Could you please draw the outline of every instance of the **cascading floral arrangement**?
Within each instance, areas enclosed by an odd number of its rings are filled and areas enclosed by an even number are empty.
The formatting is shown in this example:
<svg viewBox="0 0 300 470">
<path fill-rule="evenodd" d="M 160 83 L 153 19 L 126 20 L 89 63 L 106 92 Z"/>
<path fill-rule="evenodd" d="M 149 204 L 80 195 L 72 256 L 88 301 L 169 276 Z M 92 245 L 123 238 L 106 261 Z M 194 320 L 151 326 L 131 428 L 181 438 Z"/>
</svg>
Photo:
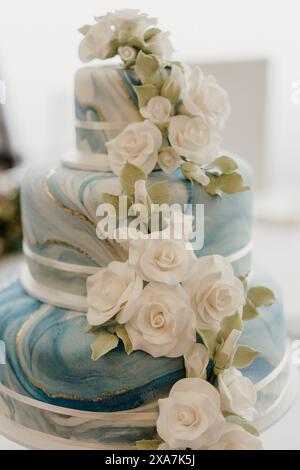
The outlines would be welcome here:
<svg viewBox="0 0 300 470">
<path fill-rule="evenodd" d="M 80 30 L 85 37 L 80 45 L 79 54 L 82 61 L 87 62 L 93 59 L 107 59 L 119 55 L 125 67 L 133 70 L 139 84 L 134 86 L 142 121 L 128 125 L 116 138 L 107 143 L 109 161 L 112 171 L 119 175 L 127 161 L 149 174 L 158 164 L 165 173 L 170 174 L 180 168 L 184 177 L 201 184 L 204 190 L 211 195 L 231 194 L 247 190 L 242 177 L 238 172 L 238 165 L 232 158 L 220 155 L 220 134 L 230 113 L 230 107 L 227 93 L 217 82 L 213 76 L 205 76 L 199 67 L 191 69 L 182 63 L 171 60 L 173 49 L 168 32 L 163 32 L 156 26 L 157 20 L 135 10 L 123 10 L 98 18 L 95 25 L 85 25 Z"/>
<path fill-rule="evenodd" d="M 275 299 L 271 290 L 261 286 L 248 288 L 246 279 L 236 278 L 229 260 L 219 255 L 196 258 L 188 239 L 163 238 L 163 228 L 156 233 L 137 231 L 127 240 L 128 260 L 124 262 L 115 261 L 88 278 L 87 287 L 89 333 L 96 336 L 91 346 L 93 360 L 99 359 L 122 343 L 127 354 L 139 349 L 155 357 L 184 358 L 186 377 L 175 384 L 167 398 L 160 399 L 156 433 L 151 441 L 140 441 L 136 443 L 138 449 L 260 449 L 261 445 L 257 431 L 251 422 L 255 414 L 256 392 L 254 384 L 239 371 L 250 365 L 261 353 L 239 343 L 245 322 L 257 317 L 259 307 L 272 305 Z M 147 208 L 152 203 L 170 202 L 170 189 L 163 181 L 147 187 L 147 177 L 157 164 L 168 174 L 180 168 L 187 179 L 199 182 L 208 194 L 219 195 L 223 192 L 230 194 L 246 189 L 236 163 L 227 156 L 218 157 L 219 134 L 229 114 L 228 96 L 213 77 L 205 77 L 199 68 L 185 73 L 186 67 L 171 60 L 172 47 L 168 35 L 155 27 L 156 21 L 135 10 L 124 10 L 98 18 L 95 26 L 84 26 L 81 30 L 85 37 L 80 46 L 80 56 L 85 62 L 95 58 L 105 59 L 119 54 L 125 66 L 133 68 L 140 82 L 135 88 L 143 121 L 129 125 L 119 136 L 107 144 L 109 158 L 112 170 L 120 177 L 120 184 L 128 200 L 128 205 L 139 203 Z M 103 200 L 118 209 L 118 197 L 104 193 Z"/>
<path fill-rule="evenodd" d="M 256 392 L 253 383 L 238 370 L 248 366 L 261 354 L 246 345 L 238 344 L 245 322 L 259 316 L 259 306 L 271 306 L 275 300 L 272 291 L 260 285 L 247 290 L 246 280 L 237 278 L 229 261 L 219 255 L 196 258 L 187 239 L 165 239 L 162 232 L 152 233 L 134 232 L 131 239 L 127 240 L 128 262 L 115 261 L 92 276 L 87 280 L 89 333 L 96 336 L 92 344 L 92 359 L 97 360 L 123 343 L 125 352 L 129 355 L 136 350 L 141 350 L 155 357 L 184 358 L 186 378 L 175 383 L 168 398 L 159 399 L 159 415 L 157 423 L 157 433 L 151 441 L 137 441 L 137 449 L 257 449 L 261 446 L 257 431 L 250 421 L 255 415 Z M 136 200 L 140 194 L 147 194 L 144 180 L 136 180 Z"/>
</svg>

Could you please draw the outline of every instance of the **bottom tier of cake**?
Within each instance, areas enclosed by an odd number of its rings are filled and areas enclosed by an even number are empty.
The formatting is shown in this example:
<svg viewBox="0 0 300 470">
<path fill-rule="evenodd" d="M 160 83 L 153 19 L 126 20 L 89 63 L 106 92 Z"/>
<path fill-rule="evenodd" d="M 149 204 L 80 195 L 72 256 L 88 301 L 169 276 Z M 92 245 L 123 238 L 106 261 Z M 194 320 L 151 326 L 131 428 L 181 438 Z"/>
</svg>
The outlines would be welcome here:
<svg viewBox="0 0 300 470">
<path fill-rule="evenodd" d="M 128 357 L 121 346 L 94 363 L 91 358 L 90 344 L 93 338 L 86 333 L 86 319 L 84 314 L 45 305 L 29 296 L 23 289 L 21 283 L 17 282 L 0 292 L 0 338 L 6 344 L 6 364 L 0 367 L 0 414 L 6 419 L 15 421 L 19 426 L 64 439 L 78 440 L 92 446 L 119 448 L 131 448 L 137 440 L 153 438 L 157 416 L 157 400 L 167 395 L 173 384 L 185 375 L 182 359 L 154 358 L 138 350 Z M 284 318 L 279 295 L 276 302 L 270 309 L 262 309 L 259 317 L 246 323 L 241 342 L 261 351 L 263 355 L 243 372 L 255 383 L 258 393 L 257 414 L 263 428 L 270 422 L 264 419 L 284 394 L 288 381 L 289 369 Z M 273 282 L 264 276 L 256 276 L 252 285 L 266 284 L 277 292 Z"/>
</svg>

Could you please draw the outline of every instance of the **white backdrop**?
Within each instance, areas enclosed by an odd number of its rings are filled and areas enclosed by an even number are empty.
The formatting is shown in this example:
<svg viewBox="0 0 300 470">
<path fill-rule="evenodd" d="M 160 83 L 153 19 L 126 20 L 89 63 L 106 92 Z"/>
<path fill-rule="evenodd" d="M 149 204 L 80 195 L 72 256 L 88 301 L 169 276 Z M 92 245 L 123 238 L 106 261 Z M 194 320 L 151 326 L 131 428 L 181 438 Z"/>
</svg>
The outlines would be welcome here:
<svg viewBox="0 0 300 470">
<path fill-rule="evenodd" d="M 6 111 L 13 125 L 13 138 L 15 147 L 29 159 L 55 159 L 60 151 L 72 143 L 72 115 L 71 111 L 73 78 L 74 70 L 80 65 L 77 56 L 77 45 L 80 39 L 77 28 L 83 24 L 91 21 L 92 16 L 123 7 L 137 7 L 160 19 L 161 26 L 172 31 L 173 42 L 180 57 L 198 62 L 270 59 L 267 93 L 268 106 L 265 156 L 267 164 L 267 181 L 273 185 L 279 183 L 283 186 L 297 186 L 300 172 L 300 140 L 299 135 L 300 105 L 292 102 L 292 87 L 300 77 L 300 60 L 298 34 L 300 15 L 300 0 L 270 0 L 209 0 L 187 0 L 180 2 L 153 0 L 93 0 L 72 1 L 68 0 L 0 0 L 0 79 L 5 77 L 7 84 L 7 102 Z M 249 93 L 245 86 L 244 93 Z"/>
</svg>

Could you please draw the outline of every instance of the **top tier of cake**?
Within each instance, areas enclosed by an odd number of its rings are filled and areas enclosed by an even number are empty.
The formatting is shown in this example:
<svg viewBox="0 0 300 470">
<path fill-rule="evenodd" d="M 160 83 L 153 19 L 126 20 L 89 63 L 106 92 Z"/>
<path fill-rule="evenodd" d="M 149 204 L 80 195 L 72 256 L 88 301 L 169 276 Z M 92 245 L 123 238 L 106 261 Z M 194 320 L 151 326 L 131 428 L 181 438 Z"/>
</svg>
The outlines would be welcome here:
<svg viewBox="0 0 300 470">
<path fill-rule="evenodd" d="M 140 84 L 132 69 L 126 69 L 119 67 L 93 66 L 95 67 L 85 67 L 78 70 L 75 79 L 75 103 L 76 125 L 76 138 L 77 148 L 81 153 L 86 163 L 85 164 L 86 169 L 93 169 L 93 163 L 97 158 L 97 163 L 102 164 L 104 170 L 107 169 L 107 150 L 105 144 L 116 137 L 128 124 L 142 120 L 138 107 L 137 98 L 132 86 Z"/>
</svg>

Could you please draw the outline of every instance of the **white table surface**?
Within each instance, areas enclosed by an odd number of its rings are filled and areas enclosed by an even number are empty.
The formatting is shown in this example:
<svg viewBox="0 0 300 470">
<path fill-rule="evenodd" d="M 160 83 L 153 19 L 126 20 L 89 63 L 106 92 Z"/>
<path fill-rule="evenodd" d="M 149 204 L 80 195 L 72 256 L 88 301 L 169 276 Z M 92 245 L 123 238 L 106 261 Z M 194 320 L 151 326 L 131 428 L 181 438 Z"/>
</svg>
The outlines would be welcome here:
<svg viewBox="0 0 300 470">
<path fill-rule="evenodd" d="M 300 315 L 298 299 L 298 294 L 300 286 L 300 227 L 292 227 L 256 224 L 254 238 L 255 245 L 254 256 L 254 262 L 267 267 L 267 270 L 275 276 L 282 287 L 285 301 L 285 308 L 289 332 L 293 340 L 300 339 Z M 300 434 L 299 430 L 300 414 L 300 389 L 297 400 L 285 416 L 269 429 L 262 434 L 263 447 L 268 450 L 274 450 L 278 449 L 289 450 L 300 450 Z M 18 256 L 14 256 L 0 260 L 0 279 L 4 273 L 6 278 L 14 273 L 18 266 L 20 259 Z M 23 449 L 20 445 L 15 444 L 0 436 L 0 450 L 19 450 Z"/>
</svg>

